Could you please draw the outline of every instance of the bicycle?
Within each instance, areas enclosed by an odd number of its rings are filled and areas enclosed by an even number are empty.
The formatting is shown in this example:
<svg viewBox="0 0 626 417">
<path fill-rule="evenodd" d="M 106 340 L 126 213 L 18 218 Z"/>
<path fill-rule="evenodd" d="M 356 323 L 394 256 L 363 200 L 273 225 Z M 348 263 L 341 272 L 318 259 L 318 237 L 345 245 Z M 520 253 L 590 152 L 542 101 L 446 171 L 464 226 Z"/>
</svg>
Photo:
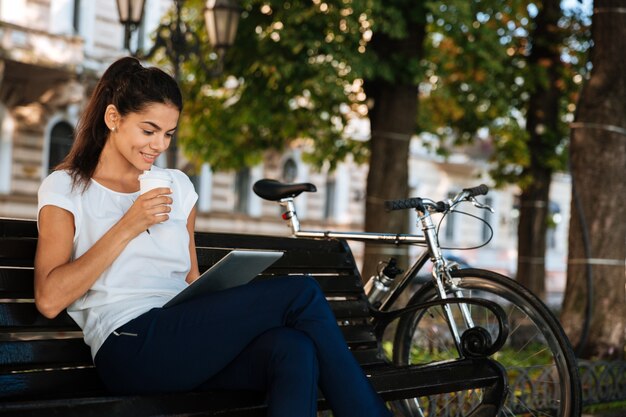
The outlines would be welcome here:
<svg viewBox="0 0 626 417">
<path fill-rule="evenodd" d="M 253 190 L 261 198 L 276 202 L 284 208 L 282 217 L 291 228 L 294 237 L 373 241 L 394 244 L 411 244 L 427 246 L 411 267 L 402 273 L 392 260 L 366 284 L 365 289 L 372 308 L 380 312 L 391 312 L 401 293 L 409 289 L 411 283 L 428 261 L 432 262 L 432 280 L 420 286 L 411 297 L 405 307 L 411 306 L 416 312 L 400 317 L 393 338 L 392 360 L 395 364 L 403 365 L 434 361 L 441 361 L 475 355 L 490 355 L 506 369 L 509 385 L 507 399 L 497 416 L 541 416 L 574 417 L 581 415 L 581 389 L 576 359 L 569 341 L 556 318 L 542 301 L 515 280 L 491 271 L 472 268 L 460 269 L 443 256 L 432 214 L 439 213 L 446 215 L 463 203 L 470 203 L 480 209 L 493 210 L 474 198 L 488 193 L 486 185 L 464 189 L 449 201 L 435 201 L 425 198 L 414 198 L 384 202 L 388 210 L 415 209 L 423 235 L 358 232 L 303 231 L 296 213 L 294 199 L 303 192 L 315 192 L 317 187 L 309 183 L 285 184 L 265 178 L 254 183 Z M 396 411 L 407 417 L 468 416 L 485 393 L 479 389 L 394 402 L 393 406 Z M 480 300 L 498 304 L 506 314 L 507 328 L 499 314 Z"/>
</svg>

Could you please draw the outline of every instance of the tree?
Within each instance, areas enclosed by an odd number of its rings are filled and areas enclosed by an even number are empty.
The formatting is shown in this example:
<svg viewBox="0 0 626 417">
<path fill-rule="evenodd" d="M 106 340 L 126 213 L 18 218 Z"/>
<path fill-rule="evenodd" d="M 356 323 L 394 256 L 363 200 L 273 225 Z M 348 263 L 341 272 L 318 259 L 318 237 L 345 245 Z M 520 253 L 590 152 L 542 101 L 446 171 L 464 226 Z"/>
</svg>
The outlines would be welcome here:
<svg viewBox="0 0 626 417">
<path fill-rule="evenodd" d="M 371 231 L 384 231 L 390 233 L 406 233 L 408 229 L 408 218 L 405 213 L 386 213 L 382 201 L 408 197 L 408 165 L 410 140 L 416 132 L 416 120 L 418 100 L 418 87 L 422 78 L 420 60 L 423 56 L 423 45 L 425 36 L 426 8 L 423 2 L 408 1 L 394 1 L 394 7 L 383 6 L 374 15 L 376 20 L 384 22 L 395 22 L 394 26 L 386 27 L 382 24 L 374 27 L 375 31 L 369 47 L 375 63 L 381 70 L 366 78 L 364 88 L 366 95 L 372 102 L 369 112 L 371 131 L 369 169 L 367 181 L 365 220 L 365 231 Z M 380 258 L 377 254 L 376 245 L 366 244 L 363 271 L 365 278 L 375 272 Z M 406 251 L 398 250 L 399 265 L 406 265 Z"/>
<path fill-rule="evenodd" d="M 565 95 L 561 57 L 561 50 L 563 46 L 563 32 L 558 26 L 561 15 L 560 0 L 543 0 L 536 16 L 529 36 L 530 50 L 528 58 L 529 76 L 525 81 L 531 85 L 526 115 L 526 128 L 529 159 L 523 170 L 521 178 L 520 214 L 518 228 L 518 246 L 517 279 L 537 295 L 544 299 L 545 293 L 545 267 L 546 239 L 548 224 L 550 186 L 553 172 L 565 169 L 563 143 L 567 137 L 561 126 L 560 120 L 561 110 L 561 97 Z"/>
<path fill-rule="evenodd" d="M 290 2 L 249 0 L 242 2 L 244 10 L 235 47 L 227 58 L 228 75 L 214 80 L 194 62 L 187 63 L 184 90 L 194 100 L 186 105 L 180 136 L 190 160 L 210 162 L 214 169 L 228 169 L 258 163 L 267 149 L 281 150 L 295 140 L 309 145 L 308 160 L 319 166 L 331 167 L 351 153 L 359 161 L 369 160 L 365 230 L 405 233 L 408 219 L 405 213 L 389 214 L 382 212 L 382 200 L 407 197 L 409 139 L 418 131 L 430 131 L 444 138 L 455 135 L 457 143 L 469 143 L 480 128 L 490 127 L 497 140 L 497 181 L 513 180 L 522 185 L 548 182 L 544 179 L 556 167 L 554 155 L 564 135 L 554 132 L 558 110 L 546 111 L 548 105 L 554 107 L 563 84 L 556 71 L 559 49 L 553 45 L 560 35 L 554 30 L 558 7 L 557 0 L 546 0 L 547 7 L 541 7 L 533 33 L 538 48 L 528 48 L 528 2 L 494 0 L 437 2 L 353 0 Z M 520 245 L 521 259 L 544 253 L 545 245 L 533 245 L 545 235 L 545 209 L 537 213 L 522 209 L 521 230 L 528 231 L 527 224 L 540 225 Z M 351 117 L 370 117 L 371 137 L 367 143 L 352 140 L 346 133 Z M 547 202 L 547 187 L 534 186 L 522 196 L 523 202 L 540 198 Z M 426 111 L 418 111 L 418 86 L 431 83 L 432 93 L 424 101 Z M 201 29 L 200 0 L 189 1 L 187 12 Z M 364 276 L 373 271 L 379 257 L 365 256 Z M 520 125 L 514 110 L 529 119 L 527 134 Z M 543 276 L 543 268 L 540 273 L 522 272 L 521 277 Z"/>
<path fill-rule="evenodd" d="M 198 62 L 189 61 L 183 69 L 183 86 L 186 96 L 194 98 L 186 106 L 181 125 L 180 140 L 189 159 L 197 163 L 207 161 L 216 169 L 232 169 L 260 162 L 268 149 L 282 150 L 295 142 L 306 145 L 307 160 L 317 166 L 331 169 L 349 154 L 359 162 L 370 161 L 370 172 L 367 185 L 366 230 L 400 233 L 407 231 L 407 217 L 403 214 L 381 215 L 383 199 L 408 197 L 408 140 L 416 132 L 417 89 L 423 73 L 420 61 L 425 21 L 425 7 L 410 0 L 378 1 L 363 0 L 305 1 L 270 1 L 248 0 L 240 2 L 244 9 L 236 42 L 226 59 L 227 73 L 213 80 Z M 369 142 L 356 141 L 349 136 L 347 128 L 351 119 L 356 117 L 369 117 L 372 133 Z M 195 27 L 202 27 L 200 16 L 194 10 L 202 2 L 196 0 L 186 3 L 188 18 L 195 21 Z M 364 271 L 372 270 L 366 263 Z"/>
<path fill-rule="evenodd" d="M 259 163 L 268 149 L 282 151 L 294 142 L 316 145 L 306 147 L 309 161 L 318 166 L 334 166 L 351 153 L 359 162 L 367 159 L 367 151 L 364 142 L 355 141 L 345 133 L 350 119 L 367 113 L 361 79 L 365 40 L 370 24 L 364 10 L 356 8 L 363 2 L 324 2 L 246 0 L 240 3 L 243 9 L 235 44 L 226 57 L 225 72 L 216 78 L 197 61 L 190 60 L 184 68 L 183 88 L 190 99 L 186 104 L 180 136 L 187 155 L 194 162 L 209 162 L 215 170 L 235 169 Z M 205 38 L 201 13 L 203 2 L 199 0 L 186 1 L 185 11 L 200 37 Z M 204 53 L 215 66 L 216 55 L 209 49 L 208 42 L 203 42 Z"/>
<path fill-rule="evenodd" d="M 431 76 L 435 80 L 424 99 L 424 107 L 428 110 L 420 114 L 420 127 L 440 137 L 440 146 L 450 145 L 444 138 L 452 136 L 456 145 L 475 141 L 479 130 L 489 129 L 493 147 L 491 174 L 497 185 L 516 184 L 521 188 L 518 236 L 518 259 L 517 278 L 539 296 L 544 295 L 546 236 L 548 225 L 549 192 L 552 173 L 566 169 L 567 117 L 579 87 L 572 81 L 582 62 L 578 57 L 584 50 L 584 43 L 580 42 L 581 18 L 575 15 L 563 16 L 558 0 L 505 2 L 493 1 L 467 2 L 465 9 L 450 10 L 450 6 L 440 6 L 433 11 L 435 27 L 428 32 L 440 36 L 437 46 L 441 56 L 429 56 Z"/>
<path fill-rule="evenodd" d="M 623 179 L 626 165 L 626 57 L 623 52 L 626 47 L 626 17 L 621 0 L 595 0 L 592 21 L 593 46 L 591 54 L 592 72 L 583 88 L 577 107 L 576 120 L 572 127 L 570 153 L 574 192 L 572 200 L 570 224 L 567 285 L 561 320 L 566 331 L 574 342 L 582 342 L 581 357 L 623 358 L 626 341 L 625 265 L 626 255 L 626 183 Z M 586 333 L 582 325 L 586 322 L 585 311 L 590 306 L 590 323 Z M 591 285 L 587 285 L 588 271 L 592 280 Z"/>
</svg>

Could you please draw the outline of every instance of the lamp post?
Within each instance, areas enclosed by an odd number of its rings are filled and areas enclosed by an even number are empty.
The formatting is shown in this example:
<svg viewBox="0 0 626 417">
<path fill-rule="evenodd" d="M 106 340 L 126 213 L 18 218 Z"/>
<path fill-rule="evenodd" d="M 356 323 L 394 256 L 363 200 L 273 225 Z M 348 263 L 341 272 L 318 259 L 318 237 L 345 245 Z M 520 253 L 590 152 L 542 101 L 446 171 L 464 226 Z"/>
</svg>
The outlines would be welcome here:
<svg viewBox="0 0 626 417">
<path fill-rule="evenodd" d="M 147 59 L 153 56 L 157 50 L 164 49 L 165 54 L 173 66 L 174 78 L 180 83 L 180 70 L 183 60 L 191 55 L 196 55 L 199 59 L 200 65 L 212 76 L 218 76 L 223 70 L 223 59 L 227 49 L 233 45 L 240 15 L 240 9 L 235 0 L 206 0 L 204 11 L 205 22 L 210 44 L 216 52 L 218 57 L 215 67 L 210 69 L 206 67 L 200 51 L 200 42 L 196 33 L 189 29 L 187 25 L 183 22 L 181 13 L 184 0 L 173 0 L 175 8 L 173 17 L 170 22 L 160 24 L 156 30 L 155 43 L 145 55 L 136 49 L 133 53 L 130 48 L 130 41 L 132 34 L 142 21 L 144 8 L 146 0 L 117 0 L 117 4 L 120 23 L 124 24 L 125 32 L 124 47 L 134 56 L 140 59 Z M 169 168 L 176 168 L 177 152 L 177 139 L 173 137 L 167 155 L 167 163 Z"/>
<path fill-rule="evenodd" d="M 141 22 L 143 16 L 143 12 L 145 4 L 145 0 L 117 0 L 117 4 L 120 22 L 124 25 L 125 30 L 124 39 L 124 48 L 130 51 L 130 41 L 132 33 L 138 26 Z"/>
</svg>

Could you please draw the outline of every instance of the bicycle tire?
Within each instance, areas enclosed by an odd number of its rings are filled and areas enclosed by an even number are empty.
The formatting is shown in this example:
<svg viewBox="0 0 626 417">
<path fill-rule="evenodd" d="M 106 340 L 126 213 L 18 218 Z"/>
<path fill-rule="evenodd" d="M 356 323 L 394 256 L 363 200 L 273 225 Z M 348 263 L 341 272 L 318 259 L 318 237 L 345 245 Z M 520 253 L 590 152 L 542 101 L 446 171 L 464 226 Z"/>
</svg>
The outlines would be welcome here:
<svg viewBox="0 0 626 417">
<path fill-rule="evenodd" d="M 519 283 L 505 276 L 491 271 L 476 269 L 461 269 L 452 272 L 453 281 L 465 297 L 476 297 L 490 299 L 501 305 L 505 310 L 509 319 L 510 333 L 505 346 L 491 356 L 504 366 L 509 377 L 509 389 L 506 402 L 498 417 L 525 416 L 579 417 L 581 413 L 581 389 L 576 359 L 570 343 L 557 319 L 543 302 Z M 441 307 L 401 317 L 396 329 L 393 347 L 393 360 L 395 364 L 404 365 L 456 358 L 460 356 L 452 339 L 441 309 Z M 473 409 L 482 395 L 479 390 L 467 391 L 395 402 L 393 407 L 405 417 L 432 417 L 437 416 L 464 417 Z M 476 320 L 475 324 L 485 328 L 491 333 L 497 332 L 497 322 L 494 316 L 472 305 L 472 317 Z M 439 298 L 433 281 L 425 284 L 412 296 L 407 305 L 419 303 Z M 453 307 L 455 316 L 459 315 L 459 308 Z M 429 354 L 429 360 L 422 359 L 425 353 Z M 424 346 L 428 346 L 428 352 L 423 351 Z"/>
</svg>

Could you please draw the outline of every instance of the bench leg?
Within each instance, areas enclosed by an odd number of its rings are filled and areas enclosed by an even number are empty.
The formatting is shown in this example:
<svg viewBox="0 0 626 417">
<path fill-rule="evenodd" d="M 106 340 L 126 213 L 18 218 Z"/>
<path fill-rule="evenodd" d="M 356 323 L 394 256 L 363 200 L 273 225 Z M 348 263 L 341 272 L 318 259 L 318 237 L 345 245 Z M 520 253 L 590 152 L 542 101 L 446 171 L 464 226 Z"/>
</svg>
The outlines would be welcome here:
<svg viewBox="0 0 626 417">
<path fill-rule="evenodd" d="M 467 417 L 496 417 L 498 413 L 502 408 L 506 399 L 508 390 L 508 386 L 506 370 L 498 363 L 492 361 L 491 365 L 498 368 L 497 370 L 501 373 L 501 377 L 497 383 L 487 388 L 483 392 L 483 400 L 478 406 L 467 415 Z"/>
</svg>

